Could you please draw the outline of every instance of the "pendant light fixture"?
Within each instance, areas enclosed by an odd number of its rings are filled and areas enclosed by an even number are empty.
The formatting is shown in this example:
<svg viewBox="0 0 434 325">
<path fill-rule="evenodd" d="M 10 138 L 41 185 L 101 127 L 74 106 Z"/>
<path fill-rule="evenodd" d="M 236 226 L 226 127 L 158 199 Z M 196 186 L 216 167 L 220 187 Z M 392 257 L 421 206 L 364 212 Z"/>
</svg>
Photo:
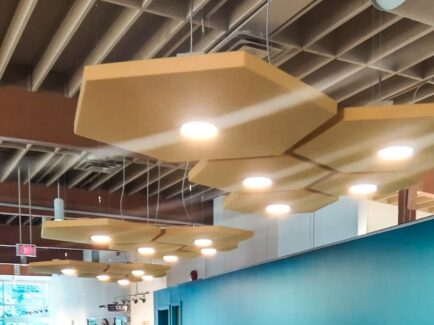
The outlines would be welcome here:
<svg viewBox="0 0 434 325">
<path fill-rule="evenodd" d="M 64 203 L 63 199 L 60 198 L 60 185 L 58 180 L 57 187 L 57 198 L 54 199 L 54 220 L 57 221 L 63 221 L 64 219 Z"/>
</svg>

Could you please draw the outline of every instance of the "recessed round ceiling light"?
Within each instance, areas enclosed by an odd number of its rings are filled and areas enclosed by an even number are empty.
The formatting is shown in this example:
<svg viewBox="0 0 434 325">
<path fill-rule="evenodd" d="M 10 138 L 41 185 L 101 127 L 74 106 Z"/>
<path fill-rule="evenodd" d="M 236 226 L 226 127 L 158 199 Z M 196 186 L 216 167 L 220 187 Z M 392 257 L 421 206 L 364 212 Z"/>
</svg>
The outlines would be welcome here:
<svg viewBox="0 0 434 325">
<path fill-rule="evenodd" d="M 130 281 L 127 279 L 119 279 L 117 282 L 118 284 L 122 286 L 126 286 L 130 284 Z"/>
<path fill-rule="evenodd" d="M 145 272 L 142 270 L 134 270 L 131 272 L 133 276 L 137 277 L 141 277 L 141 276 L 145 275 Z"/>
<path fill-rule="evenodd" d="M 261 176 L 256 176 L 258 177 L 249 177 L 244 179 L 242 183 L 243 185 L 246 189 L 255 190 L 261 190 L 269 188 L 272 184 L 272 180 L 270 178 Z"/>
<path fill-rule="evenodd" d="M 273 203 L 275 204 L 271 204 L 266 207 L 266 212 L 271 215 L 283 215 L 289 213 L 291 210 L 290 206 L 287 204 L 277 203 Z"/>
<path fill-rule="evenodd" d="M 153 280 L 154 277 L 151 275 L 144 275 L 140 278 L 142 278 L 142 280 L 147 281 L 148 281 L 148 282 Z"/>
<path fill-rule="evenodd" d="M 378 151 L 378 155 L 380 159 L 387 161 L 398 161 L 407 159 L 413 156 L 414 150 L 412 147 L 408 146 L 390 146 L 382 149 Z"/>
<path fill-rule="evenodd" d="M 195 121 L 193 122 L 189 122 L 182 125 L 180 129 L 180 132 L 182 136 L 188 139 L 196 141 L 202 141 L 209 140 L 217 136 L 218 132 L 218 128 L 214 125 L 210 123 L 206 122 Z"/>
<path fill-rule="evenodd" d="M 163 255 L 163 260 L 167 263 L 176 263 L 178 260 L 178 256 L 174 255 L 165 255 L 164 257 Z"/>
<path fill-rule="evenodd" d="M 357 184 L 355 185 L 354 185 L 349 188 L 349 192 L 354 195 L 367 195 L 372 194 L 376 192 L 378 188 L 378 186 L 374 184 Z"/>
<path fill-rule="evenodd" d="M 155 254 L 155 249 L 151 247 L 142 247 L 138 248 L 138 251 L 141 255 L 148 256 Z"/>
<path fill-rule="evenodd" d="M 407 0 L 372 0 L 375 7 L 379 8 L 377 9 L 388 11 L 393 10 L 397 8 L 403 4 Z"/>
<path fill-rule="evenodd" d="M 68 276 L 73 276 L 77 274 L 77 270 L 73 268 L 66 268 L 61 270 L 61 273 Z"/>
<path fill-rule="evenodd" d="M 217 251 L 215 248 L 202 248 L 201 251 L 202 255 L 207 256 L 212 256 L 216 255 Z"/>
<path fill-rule="evenodd" d="M 96 277 L 99 281 L 106 282 L 110 280 L 110 276 L 105 274 L 100 274 L 102 275 L 97 275 Z"/>
<path fill-rule="evenodd" d="M 208 247 L 212 245 L 213 244 L 212 240 L 203 238 L 204 239 L 198 239 L 194 240 L 194 245 L 198 247 Z"/>
<path fill-rule="evenodd" d="M 90 238 L 93 243 L 102 245 L 109 244 L 111 241 L 112 240 L 110 236 L 104 235 L 94 235 L 90 237 Z"/>
</svg>

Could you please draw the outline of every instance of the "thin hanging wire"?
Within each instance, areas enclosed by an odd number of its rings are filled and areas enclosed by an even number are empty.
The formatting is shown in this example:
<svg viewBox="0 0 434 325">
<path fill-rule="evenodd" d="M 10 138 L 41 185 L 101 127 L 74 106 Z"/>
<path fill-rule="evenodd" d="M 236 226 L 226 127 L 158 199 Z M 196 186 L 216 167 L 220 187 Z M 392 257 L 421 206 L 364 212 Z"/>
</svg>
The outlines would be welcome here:
<svg viewBox="0 0 434 325">
<path fill-rule="evenodd" d="M 266 11 L 266 24 L 265 29 L 266 29 L 265 33 L 266 39 L 266 47 L 267 57 L 268 63 L 271 63 L 270 50 L 269 41 L 270 17 L 270 7 L 272 0 L 268 0 L 267 2 Z"/>
<path fill-rule="evenodd" d="M 123 201 L 125 189 L 125 155 L 123 158 L 123 163 L 122 180 L 122 187 L 120 199 L 120 214 L 123 221 Z"/>
<path fill-rule="evenodd" d="M 58 179 L 57 184 L 57 197 L 60 198 L 60 182 Z"/>
<path fill-rule="evenodd" d="M 21 172 L 19 167 L 17 172 L 18 182 L 18 206 L 19 224 L 19 242 L 22 243 L 22 225 L 21 206 Z"/>
<path fill-rule="evenodd" d="M 183 207 L 185 212 L 185 214 L 191 222 L 193 226 L 194 224 L 193 220 L 189 214 L 186 204 L 184 192 L 185 190 L 185 179 L 186 181 L 189 165 L 189 161 L 187 161 L 185 166 L 185 170 L 182 182 L 181 194 Z"/>
<path fill-rule="evenodd" d="M 190 0 L 190 53 L 194 52 L 193 51 L 193 0 Z"/>
<path fill-rule="evenodd" d="M 149 191 L 150 173 L 150 162 L 148 158 L 147 163 L 147 170 L 148 168 L 147 174 L 147 178 L 146 195 L 146 213 L 147 223 L 149 223 L 149 217 L 150 219 L 149 210 Z"/>
<path fill-rule="evenodd" d="M 158 172 L 157 189 L 157 197 L 156 208 L 154 222 L 155 224 L 157 221 L 159 210 L 160 191 L 160 164 L 158 164 Z"/>
<path fill-rule="evenodd" d="M 31 181 L 29 181 L 28 190 L 28 202 L 29 220 L 29 239 L 31 245 L 32 243 L 32 212 L 31 193 Z M 30 166 L 28 166 L 28 175 L 30 175 Z"/>
</svg>

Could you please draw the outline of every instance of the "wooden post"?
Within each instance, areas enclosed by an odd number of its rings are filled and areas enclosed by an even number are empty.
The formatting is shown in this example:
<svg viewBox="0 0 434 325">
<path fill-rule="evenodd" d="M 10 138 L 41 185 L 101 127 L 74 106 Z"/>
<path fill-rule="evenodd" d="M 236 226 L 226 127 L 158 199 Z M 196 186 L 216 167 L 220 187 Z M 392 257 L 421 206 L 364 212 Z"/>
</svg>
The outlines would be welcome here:
<svg viewBox="0 0 434 325">
<path fill-rule="evenodd" d="M 416 219 L 417 197 L 417 193 L 419 186 L 417 185 L 403 190 L 399 191 L 398 198 L 398 224 L 401 224 L 417 220 Z"/>
</svg>

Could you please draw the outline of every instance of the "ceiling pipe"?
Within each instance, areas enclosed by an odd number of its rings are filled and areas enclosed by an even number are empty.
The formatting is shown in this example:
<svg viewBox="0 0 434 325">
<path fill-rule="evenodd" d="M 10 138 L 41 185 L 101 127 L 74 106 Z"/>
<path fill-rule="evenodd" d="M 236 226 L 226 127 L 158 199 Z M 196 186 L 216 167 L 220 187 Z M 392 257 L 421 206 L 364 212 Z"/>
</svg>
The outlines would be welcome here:
<svg viewBox="0 0 434 325">
<path fill-rule="evenodd" d="M 387 11 L 399 16 L 413 20 L 422 23 L 426 24 L 431 26 L 434 21 L 434 6 L 432 0 L 372 0 L 375 7 L 381 10 Z"/>
</svg>

